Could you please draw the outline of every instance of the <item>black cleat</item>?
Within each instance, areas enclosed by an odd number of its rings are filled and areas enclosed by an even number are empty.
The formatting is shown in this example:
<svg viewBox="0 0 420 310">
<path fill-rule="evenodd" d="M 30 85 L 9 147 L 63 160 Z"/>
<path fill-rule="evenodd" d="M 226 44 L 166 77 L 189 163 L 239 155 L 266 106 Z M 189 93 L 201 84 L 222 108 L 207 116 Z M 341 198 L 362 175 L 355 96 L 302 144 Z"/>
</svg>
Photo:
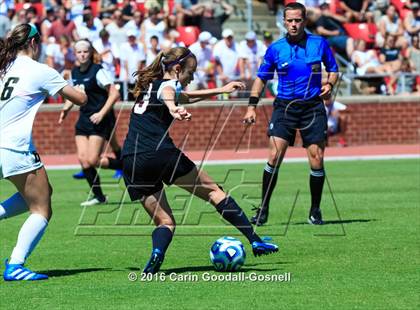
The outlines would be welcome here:
<svg viewBox="0 0 420 310">
<path fill-rule="evenodd" d="M 252 210 L 256 210 L 256 214 L 252 217 L 250 218 L 250 222 L 255 225 L 258 226 L 260 226 L 264 224 L 268 221 L 268 215 L 269 213 L 267 208 L 255 208 Z"/>
<path fill-rule="evenodd" d="M 320 208 L 311 208 L 308 220 L 308 223 L 314 225 L 323 225 L 324 223 L 322 219 L 322 216 Z"/>
<path fill-rule="evenodd" d="M 146 265 L 146 266 L 143 271 L 143 273 L 148 274 L 154 274 L 158 272 L 159 271 L 164 259 L 164 254 L 158 249 L 154 249 L 150 258 Z"/>
</svg>

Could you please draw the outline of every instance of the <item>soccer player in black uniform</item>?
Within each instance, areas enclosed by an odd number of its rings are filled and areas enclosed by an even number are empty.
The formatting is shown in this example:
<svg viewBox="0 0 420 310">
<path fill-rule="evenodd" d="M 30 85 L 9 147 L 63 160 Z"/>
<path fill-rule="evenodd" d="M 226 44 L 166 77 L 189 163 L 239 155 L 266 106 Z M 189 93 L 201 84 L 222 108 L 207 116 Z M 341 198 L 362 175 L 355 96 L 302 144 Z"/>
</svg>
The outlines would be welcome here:
<svg viewBox="0 0 420 310">
<path fill-rule="evenodd" d="M 154 62 L 150 66 L 136 73 L 137 79 L 133 95 L 137 98 L 132 111 L 128 133 L 123 148 L 123 173 L 128 192 L 132 201 L 140 200 L 157 227 L 152 234 L 153 249 L 151 257 L 144 269 L 144 273 L 157 273 L 163 261 L 165 253 L 172 239 L 176 224 L 166 197 L 163 187 L 163 183 L 168 185 L 175 184 L 202 199 L 211 203 L 222 216 L 226 220 L 240 230 L 252 245 L 254 255 L 268 254 L 279 250 L 275 244 L 264 243 L 254 231 L 245 214 L 232 197 L 228 196 L 203 170 L 198 170 L 194 163 L 176 147 L 168 134 L 170 126 L 176 121 L 190 120 L 191 116 L 184 107 L 178 105 L 179 102 L 186 103 L 196 102 L 202 99 L 219 94 L 232 92 L 238 89 L 243 89 L 244 85 L 240 82 L 232 82 L 220 88 L 186 92 L 182 90 L 192 79 L 197 66 L 196 57 L 186 47 L 175 47 L 166 52 L 159 53 Z"/>
<path fill-rule="evenodd" d="M 84 173 L 93 193 L 93 198 L 81 203 L 81 206 L 90 206 L 107 202 L 107 198 L 103 193 L 100 184 L 100 179 L 95 167 L 99 164 L 100 157 L 105 141 L 109 139 L 115 123 L 115 117 L 112 111 L 112 107 L 119 98 L 119 93 L 107 71 L 101 65 L 97 64 L 94 50 L 91 44 L 88 40 L 79 40 L 75 45 L 76 58 L 79 63 L 71 72 L 71 78 L 74 85 L 78 85 L 83 88 L 88 97 L 88 101 L 86 105 L 80 109 L 80 115 L 75 127 L 76 131 L 76 142 L 78 157 Z M 60 116 L 59 123 L 61 123 L 71 109 L 72 104 L 67 102 L 64 106 Z M 109 158 L 109 167 L 117 169 L 119 168 L 118 160 Z"/>
</svg>

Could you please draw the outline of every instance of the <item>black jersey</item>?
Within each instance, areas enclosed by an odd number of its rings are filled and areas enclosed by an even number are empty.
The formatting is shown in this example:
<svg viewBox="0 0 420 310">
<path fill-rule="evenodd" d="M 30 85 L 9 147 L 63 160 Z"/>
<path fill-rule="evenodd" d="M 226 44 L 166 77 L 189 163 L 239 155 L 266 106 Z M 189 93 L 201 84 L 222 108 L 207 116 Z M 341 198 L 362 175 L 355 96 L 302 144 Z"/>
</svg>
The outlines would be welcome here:
<svg viewBox="0 0 420 310">
<path fill-rule="evenodd" d="M 99 86 L 96 77 L 97 72 L 102 69 L 102 66 L 97 64 L 92 63 L 85 72 L 81 72 L 79 67 L 75 67 L 72 71 L 72 79 L 73 85 L 83 85 L 85 93 L 87 94 L 88 99 L 87 104 L 80 108 L 80 112 L 87 116 L 91 116 L 91 115 L 100 111 L 104 105 L 106 101 L 108 96 L 108 92 L 104 89 Z"/>
<path fill-rule="evenodd" d="M 169 135 L 169 128 L 174 120 L 163 100 L 159 99 L 163 88 L 167 86 L 172 87 L 175 91 L 177 98 L 182 88 L 180 84 L 177 80 L 157 80 L 151 83 L 147 92 L 142 92 L 137 99 L 131 113 L 129 128 L 122 152 L 123 156 L 132 154 L 153 152 L 164 149 L 176 148 L 172 140 Z M 177 100 L 174 104 L 178 105 Z"/>
</svg>

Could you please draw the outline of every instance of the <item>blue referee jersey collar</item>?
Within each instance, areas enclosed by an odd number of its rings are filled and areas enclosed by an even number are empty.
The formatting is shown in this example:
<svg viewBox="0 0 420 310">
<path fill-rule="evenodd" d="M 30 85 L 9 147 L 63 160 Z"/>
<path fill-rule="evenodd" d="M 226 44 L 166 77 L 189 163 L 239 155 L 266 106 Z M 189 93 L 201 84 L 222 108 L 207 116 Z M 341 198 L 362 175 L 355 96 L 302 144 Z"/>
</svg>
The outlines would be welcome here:
<svg viewBox="0 0 420 310">
<path fill-rule="evenodd" d="M 302 38 L 298 41 L 297 42 L 293 41 L 292 40 L 289 34 L 286 34 L 286 39 L 288 43 L 288 44 L 293 45 L 297 45 L 302 48 L 306 48 L 306 44 L 307 42 L 308 36 L 306 32 L 304 32 L 304 34 Z"/>
</svg>

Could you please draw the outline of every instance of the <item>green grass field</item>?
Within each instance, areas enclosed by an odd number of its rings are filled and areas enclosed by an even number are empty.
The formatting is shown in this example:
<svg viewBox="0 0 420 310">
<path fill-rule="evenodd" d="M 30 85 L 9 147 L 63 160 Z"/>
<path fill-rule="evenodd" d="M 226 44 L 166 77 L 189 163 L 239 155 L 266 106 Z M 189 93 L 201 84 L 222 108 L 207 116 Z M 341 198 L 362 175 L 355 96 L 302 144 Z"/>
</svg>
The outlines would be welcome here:
<svg viewBox="0 0 420 310">
<path fill-rule="evenodd" d="M 419 221 L 420 193 L 420 160 L 327 162 L 327 170 L 336 208 L 328 184 L 324 186 L 323 215 L 328 225 L 316 227 L 305 224 L 310 201 L 307 164 L 285 164 L 281 169 L 278 183 L 271 205 L 269 225 L 257 230 L 264 236 L 271 236 L 280 247 L 280 252 L 270 256 L 254 258 L 245 239 L 241 237 L 247 251 L 247 260 L 243 270 L 246 275 L 257 274 L 275 275 L 290 272 L 291 282 L 255 282 L 248 280 L 240 282 L 206 282 L 200 277 L 206 273 L 215 274 L 209 261 L 208 253 L 211 245 L 219 236 L 238 234 L 219 219 L 212 207 L 190 197 L 177 188 L 170 188 L 167 193 L 179 225 L 162 269 L 168 274 L 173 272 L 180 276 L 199 275 L 199 282 L 171 281 L 129 282 L 128 277 L 129 271 L 139 273 L 151 252 L 150 226 L 146 215 L 138 204 L 132 204 L 123 194 L 123 186 L 112 180 L 110 171 L 101 172 L 105 190 L 111 201 L 109 205 L 82 210 L 79 203 L 87 197 L 87 182 L 71 179 L 72 171 L 49 171 L 50 180 L 54 188 L 53 203 L 54 214 L 44 238 L 28 261 L 28 267 L 51 275 L 48 281 L 29 283 L 8 283 L 0 281 L 0 309 L 22 308 L 163 309 L 277 309 L 419 309 L 420 265 Z M 251 207 L 258 204 L 260 193 L 260 182 L 263 165 L 208 166 L 207 170 L 225 189 L 230 190 L 247 214 L 251 214 Z M 13 249 L 19 228 L 25 219 L 25 215 L 0 222 L 0 257 L 7 258 Z M 0 200 L 7 198 L 15 189 L 4 179 L 0 184 Z"/>
</svg>

